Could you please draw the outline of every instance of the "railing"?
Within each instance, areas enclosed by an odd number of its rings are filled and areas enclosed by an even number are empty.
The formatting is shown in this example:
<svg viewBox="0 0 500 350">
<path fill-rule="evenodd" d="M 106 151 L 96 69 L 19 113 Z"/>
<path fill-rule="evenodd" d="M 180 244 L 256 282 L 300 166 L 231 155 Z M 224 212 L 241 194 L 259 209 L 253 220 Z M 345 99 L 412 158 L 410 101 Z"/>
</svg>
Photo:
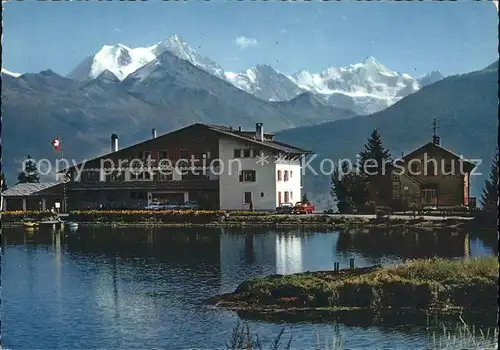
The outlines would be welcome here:
<svg viewBox="0 0 500 350">
<path fill-rule="evenodd" d="M 219 189 L 219 182 L 216 180 L 169 180 L 165 181 L 157 180 L 143 180 L 141 181 L 111 181 L 107 182 L 103 181 L 87 182 L 74 182 L 67 184 L 67 189 L 71 191 L 72 190 L 99 189 L 164 189 L 168 190 L 173 189 Z"/>
<path fill-rule="evenodd" d="M 208 167 L 211 161 L 217 159 L 212 154 L 210 158 L 202 158 L 198 157 L 192 158 L 191 157 L 185 158 L 164 158 L 160 159 L 148 158 L 132 158 L 128 159 L 121 164 L 123 169 L 136 168 L 140 166 L 146 167 L 150 166 L 152 167 L 156 167 L 161 164 L 166 165 L 170 165 L 175 166 L 176 162 L 181 159 L 185 159 L 185 161 L 178 165 L 184 165 L 181 167 L 191 167 L 192 159 L 194 159 L 194 166 L 199 167 L 203 165 L 204 159 Z M 111 160 L 113 161 L 113 165 L 105 163 L 103 165 L 104 168 L 118 168 L 120 162 L 116 160 Z M 129 165 L 133 165 L 132 167 Z"/>
</svg>

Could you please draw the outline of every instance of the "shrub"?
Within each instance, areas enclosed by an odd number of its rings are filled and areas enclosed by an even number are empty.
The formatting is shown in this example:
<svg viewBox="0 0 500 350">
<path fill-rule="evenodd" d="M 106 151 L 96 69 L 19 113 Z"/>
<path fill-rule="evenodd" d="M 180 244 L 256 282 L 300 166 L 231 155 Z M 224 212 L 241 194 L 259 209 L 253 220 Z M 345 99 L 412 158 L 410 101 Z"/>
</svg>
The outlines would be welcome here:
<svg viewBox="0 0 500 350">
<path fill-rule="evenodd" d="M 106 223 L 117 222 L 149 222 L 172 223 L 209 223 L 218 219 L 222 214 L 222 212 L 216 211 L 190 210 L 161 210 L 157 211 L 141 210 L 90 210 L 86 211 L 74 211 L 70 212 L 70 218 L 73 220 L 83 222 L 102 222 Z"/>
<path fill-rule="evenodd" d="M 8 211 L 1 213 L 2 222 L 21 222 L 27 219 L 40 220 L 47 220 L 55 216 L 53 212 L 47 211 Z"/>
</svg>

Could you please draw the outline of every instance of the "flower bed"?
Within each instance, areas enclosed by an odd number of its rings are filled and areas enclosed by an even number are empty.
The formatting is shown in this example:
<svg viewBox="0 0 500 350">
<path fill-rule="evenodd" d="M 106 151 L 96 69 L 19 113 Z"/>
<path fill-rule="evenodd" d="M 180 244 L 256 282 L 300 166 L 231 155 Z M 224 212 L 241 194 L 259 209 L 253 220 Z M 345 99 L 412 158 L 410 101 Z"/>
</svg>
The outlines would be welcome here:
<svg viewBox="0 0 500 350">
<path fill-rule="evenodd" d="M 150 223 L 210 223 L 216 221 L 224 213 L 217 211 L 189 210 L 160 210 L 156 211 L 146 210 L 89 210 L 85 211 L 74 211 L 70 212 L 69 216 L 71 220 L 79 222 L 100 223 L 135 223 L 139 222 Z"/>
<path fill-rule="evenodd" d="M 7 211 L 1 213 L 1 218 L 2 222 L 9 223 L 18 223 L 24 221 L 28 219 L 39 221 L 44 220 L 48 220 L 54 217 L 55 215 L 54 213 L 46 211 Z"/>
</svg>

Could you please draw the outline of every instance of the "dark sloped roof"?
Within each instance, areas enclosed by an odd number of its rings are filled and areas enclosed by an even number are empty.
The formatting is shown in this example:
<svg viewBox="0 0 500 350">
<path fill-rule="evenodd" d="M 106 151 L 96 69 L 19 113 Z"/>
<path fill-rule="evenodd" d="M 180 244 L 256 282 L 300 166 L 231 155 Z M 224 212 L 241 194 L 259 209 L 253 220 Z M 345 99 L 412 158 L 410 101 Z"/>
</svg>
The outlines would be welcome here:
<svg viewBox="0 0 500 350">
<path fill-rule="evenodd" d="M 41 192 L 45 190 L 61 184 L 56 182 L 49 182 L 45 183 L 21 183 L 7 189 L 7 190 L 1 193 L 3 197 L 20 197 L 35 196 Z"/>
<path fill-rule="evenodd" d="M 411 158 L 416 154 L 422 151 L 423 149 L 428 148 L 436 148 L 447 153 L 451 156 L 456 159 L 463 159 L 464 164 L 466 164 L 471 171 L 476 165 L 475 163 L 462 157 L 458 155 L 452 151 L 443 147 L 432 142 L 428 142 L 410 153 L 406 155 L 401 158 L 405 161 Z"/>
<path fill-rule="evenodd" d="M 260 146 L 262 146 L 275 149 L 282 152 L 288 153 L 307 154 L 311 153 L 311 151 L 292 146 L 284 143 L 273 140 L 260 141 L 256 139 L 253 132 L 245 131 L 241 131 L 235 130 L 226 126 L 213 125 L 209 124 L 198 124 L 209 128 L 210 129 L 221 134 L 239 139 L 245 141 L 254 143 Z M 264 135 L 273 135 L 267 133 Z"/>
</svg>

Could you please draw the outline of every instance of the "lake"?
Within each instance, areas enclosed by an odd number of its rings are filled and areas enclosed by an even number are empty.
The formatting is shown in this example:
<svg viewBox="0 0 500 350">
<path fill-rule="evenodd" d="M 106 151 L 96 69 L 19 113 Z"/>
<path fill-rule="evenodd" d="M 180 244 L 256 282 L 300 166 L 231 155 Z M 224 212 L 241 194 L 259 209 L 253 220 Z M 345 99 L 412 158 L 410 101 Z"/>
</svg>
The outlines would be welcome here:
<svg viewBox="0 0 500 350">
<path fill-rule="evenodd" d="M 2 346 L 13 349 L 40 348 L 62 349 L 77 348 L 110 348 L 219 349 L 224 348 L 239 317 L 235 312 L 216 309 L 203 305 L 204 299 L 217 294 L 231 292 L 246 278 L 278 273 L 285 274 L 308 271 L 333 269 L 334 262 L 340 262 L 340 268 L 349 267 L 349 259 L 354 258 L 355 266 L 390 265 L 407 259 L 437 256 L 451 258 L 497 254 L 496 234 L 478 236 L 473 233 L 450 233 L 381 231 L 323 232 L 316 230 L 272 230 L 259 228 L 151 228 L 80 228 L 74 232 L 26 231 L 22 228 L 2 230 Z M 431 330 L 404 320 L 387 324 L 295 321 L 291 322 L 245 320 L 253 333 L 257 333 L 264 344 L 273 338 L 285 327 L 285 343 L 291 331 L 294 348 L 315 348 L 318 336 L 322 343 L 332 343 L 334 332 L 340 332 L 344 349 L 391 348 L 427 348 Z M 439 334 L 441 325 L 432 325 Z"/>
</svg>

